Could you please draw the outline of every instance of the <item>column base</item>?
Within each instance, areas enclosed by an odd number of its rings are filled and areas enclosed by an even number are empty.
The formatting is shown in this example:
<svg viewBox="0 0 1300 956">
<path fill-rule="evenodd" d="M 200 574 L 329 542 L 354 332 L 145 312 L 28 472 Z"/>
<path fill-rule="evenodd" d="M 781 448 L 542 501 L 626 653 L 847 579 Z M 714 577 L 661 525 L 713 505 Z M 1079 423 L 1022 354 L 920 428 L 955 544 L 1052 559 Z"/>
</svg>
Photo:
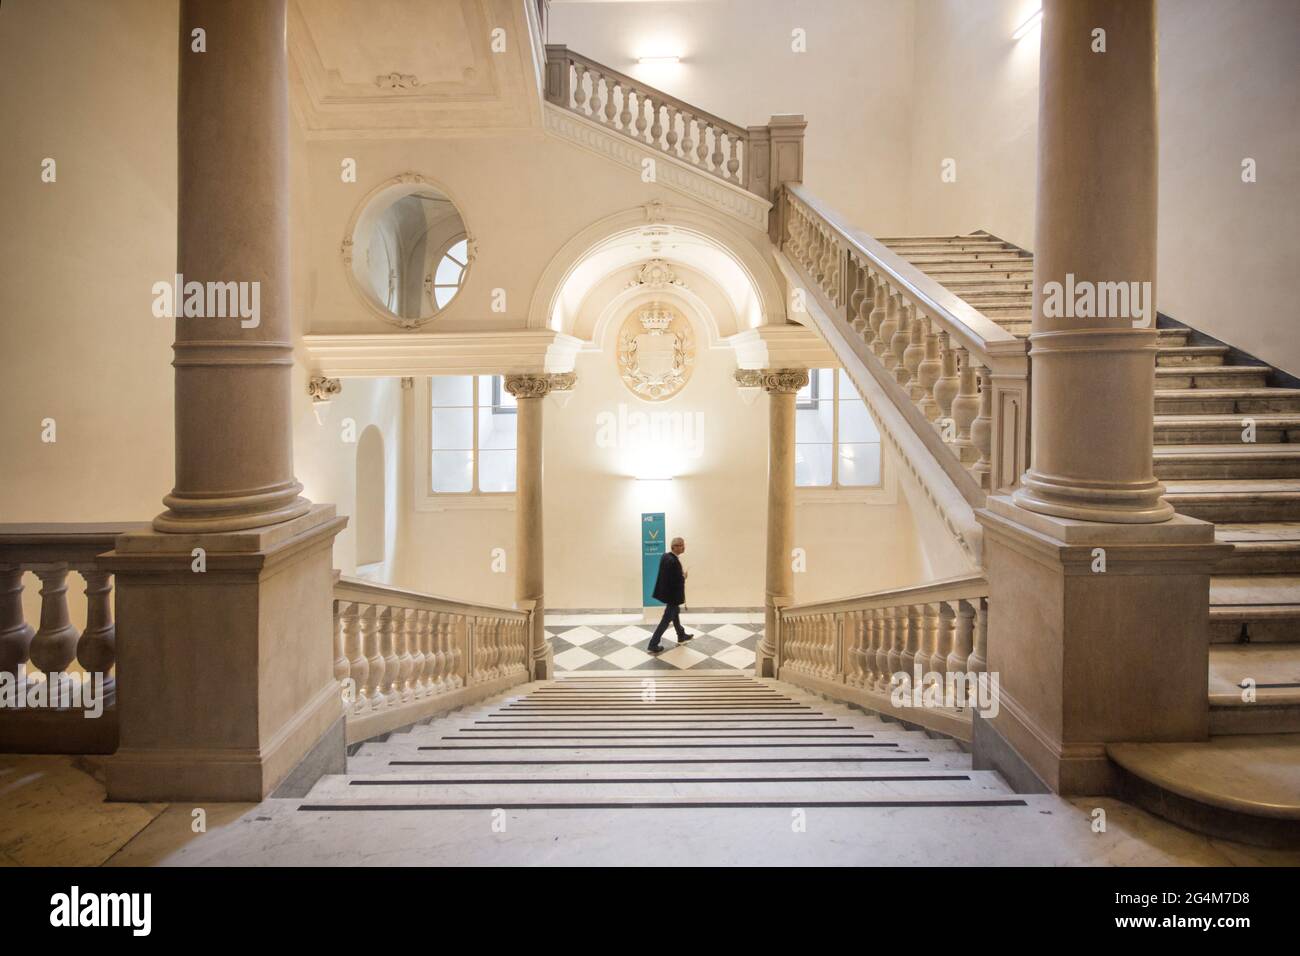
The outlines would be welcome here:
<svg viewBox="0 0 1300 956">
<path fill-rule="evenodd" d="M 116 575 L 120 747 L 107 766 L 108 799 L 142 801 L 258 801 L 268 796 L 299 767 L 318 775 L 339 761 L 343 737 L 335 729 L 344 709 L 333 674 L 332 543 L 347 519 L 335 517 L 333 506 L 315 505 L 302 517 L 266 528 L 217 534 L 135 533 L 121 536 L 102 564 Z M 300 768 L 293 781 L 295 791 L 305 785 Z"/>
<path fill-rule="evenodd" d="M 977 516 L 984 529 L 984 562 L 989 583 L 987 669 L 1000 677 L 1000 709 L 975 738 L 976 760 L 1019 778 L 1030 774 L 1055 792 L 1066 794 L 1116 794 L 1119 783 L 1104 748 L 1113 741 L 1197 741 L 1208 737 L 1208 603 L 1210 570 L 1232 547 L 1215 543 L 1213 524 L 1178 515 L 1160 524 L 1107 524 L 1050 516 L 1019 508 L 1009 497 L 993 496 Z M 1007 747 L 1020 759 L 1009 762 Z"/>
</svg>

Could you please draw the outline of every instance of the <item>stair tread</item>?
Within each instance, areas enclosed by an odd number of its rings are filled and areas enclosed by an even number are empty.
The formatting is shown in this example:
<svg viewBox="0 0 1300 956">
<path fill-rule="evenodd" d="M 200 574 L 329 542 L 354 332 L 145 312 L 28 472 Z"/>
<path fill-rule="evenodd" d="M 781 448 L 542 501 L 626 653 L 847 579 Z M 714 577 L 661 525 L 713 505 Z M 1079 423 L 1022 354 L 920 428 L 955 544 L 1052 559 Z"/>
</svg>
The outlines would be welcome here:
<svg viewBox="0 0 1300 956">
<path fill-rule="evenodd" d="M 1156 446 L 1153 450 L 1155 458 L 1236 457 L 1300 457 L 1300 443 L 1291 444 L 1283 443 L 1198 443 L 1194 444 Z M 1264 480 L 1286 480 L 1284 479 L 1260 479 Z"/>
<path fill-rule="evenodd" d="M 1283 574 L 1277 575 L 1258 574 L 1254 575 L 1215 575 L 1211 576 L 1209 602 L 1212 608 L 1228 606 L 1246 607 L 1253 606 L 1281 606 L 1292 605 L 1300 609 L 1300 576 Z"/>
<path fill-rule="evenodd" d="M 1242 813 L 1300 821 L 1300 736 L 1281 734 L 1213 737 L 1203 742 L 1173 743 L 1121 743 L 1107 745 L 1107 754 L 1130 773 L 1186 798 Z"/>
<path fill-rule="evenodd" d="M 1211 645 L 1209 655 L 1209 693 L 1211 706 L 1251 708 L 1254 703 L 1300 707 L 1300 644 L 1277 643 L 1247 644 Z M 1242 681 L 1247 678 L 1256 681 L 1256 702 L 1243 701 Z M 1300 737 L 1295 744 L 1300 749 Z"/>
<path fill-rule="evenodd" d="M 1239 546 L 1300 544 L 1300 522 L 1261 522 L 1239 523 L 1216 523 L 1216 539 L 1231 542 Z"/>
<path fill-rule="evenodd" d="M 1198 413 L 1176 414 L 1158 414 L 1154 416 L 1155 425 L 1231 425 L 1240 429 L 1243 418 L 1248 418 L 1259 424 L 1283 425 L 1288 426 L 1300 423 L 1300 413 L 1280 412 L 1262 412 L 1258 413 Z"/>
</svg>

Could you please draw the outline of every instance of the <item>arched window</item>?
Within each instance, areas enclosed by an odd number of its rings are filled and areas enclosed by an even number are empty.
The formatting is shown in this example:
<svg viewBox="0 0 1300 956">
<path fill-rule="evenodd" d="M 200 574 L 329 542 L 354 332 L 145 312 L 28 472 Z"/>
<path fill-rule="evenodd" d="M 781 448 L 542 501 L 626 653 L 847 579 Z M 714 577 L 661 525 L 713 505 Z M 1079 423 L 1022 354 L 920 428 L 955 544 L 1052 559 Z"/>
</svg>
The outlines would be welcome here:
<svg viewBox="0 0 1300 956">
<path fill-rule="evenodd" d="M 452 239 L 436 260 L 436 266 L 432 274 L 426 277 L 426 291 L 432 300 L 435 310 L 440 310 L 455 296 L 463 281 L 468 261 L 467 236 L 462 233 Z"/>
</svg>

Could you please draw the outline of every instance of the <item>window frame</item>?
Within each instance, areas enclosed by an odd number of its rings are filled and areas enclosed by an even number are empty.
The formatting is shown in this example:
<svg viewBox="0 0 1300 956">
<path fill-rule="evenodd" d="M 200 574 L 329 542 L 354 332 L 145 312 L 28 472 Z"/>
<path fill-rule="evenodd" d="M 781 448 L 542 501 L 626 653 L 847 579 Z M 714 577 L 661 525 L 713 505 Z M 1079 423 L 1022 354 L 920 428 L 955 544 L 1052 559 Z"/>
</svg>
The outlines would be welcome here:
<svg viewBox="0 0 1300 956">
<path fill-rule="evenodd" d="M 427 374 L 415 377 L 412 390 L 416 404 L 416 429 L 413 435 L 413 504 L 416 511 L 426 512 L 459 509 L 514 509 L 517 491 L 479 491 L 479 410 L 494 407 L 480 397 L 480 377 L 485 375 L 502 384 L 504 376 L 496 373 L 467 371 L 447 373 L 445 377 L 467 376 L 472 379 L 472 406 L 445 406 L 471 409 L 473 440 L 471 490 L 448 492 L 432 490 L 432 411 L 430 379 L 435 375 Z M 514 409 L 501 408 L 501 414 L 514 413 Z M 487 399 L 495 397 L 495 388 Z"/>
<path fill-rule="evenodd" d="M 432 269 L 425 279 L 425 294 L 429 297 L 434 317 L 452 305 L 462 290 L 465 277 L 469 269 L 470 259 L 468 243 L 469 239 L 467 231 L 462 231 L 444 243 L 433 259 Z M 448 258 L 460 267 L 454 293 L 444 306 L 437 303 L 437 293 L 439 289 L 454 288 L 449 284 L 437 282 L 437 274 L 443 260 Z M 466 250 L 465 259 L 463 263 L 450 254 L 450 250 L 462 241 L 466 241 Z"/>
<path fill-rule="evenodd" d="M 838 501 L 857 499 L 882 503 L 892 503 L 895 499 L 895 488 L 886 467 L 885 443 L 881 434 L 877 444 L 880 449 L 880 469 L 877 483 L 866 485 L 844 485 L 840 483 L 840 410 L 841 378 L 849 373 L 841 366 L 837 365 L 809 369 L 811 400 L 806 402 L 796 402 L 795 446 L 816 446 L 831 445 L 831 482 L 823 485 L 796 485 L 796 498 L 807 498 L 833 496 Z M 797 412 L 801 410 L 815 410 L 821 400 L 832 402 L 831 442 L 799 442 Z M 824 369 L 832 374 L 832 385 L 830 398 L 821 398 L 819 377 L 816 373 Z M 875 420 L 864 398 L 858 395 L 869 415 Z M 880 430 L 879 422 L 875 422 L 878 434 Z"/>
</svg>

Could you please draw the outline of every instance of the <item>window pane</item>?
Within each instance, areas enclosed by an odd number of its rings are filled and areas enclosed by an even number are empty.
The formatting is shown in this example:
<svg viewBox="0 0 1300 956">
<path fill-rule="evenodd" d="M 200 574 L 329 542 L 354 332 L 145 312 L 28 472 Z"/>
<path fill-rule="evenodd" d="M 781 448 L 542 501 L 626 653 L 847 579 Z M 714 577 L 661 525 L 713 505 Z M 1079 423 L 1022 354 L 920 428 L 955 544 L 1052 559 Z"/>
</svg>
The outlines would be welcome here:
<svg viewBox="0 0 1300 956">
<path fill-rule="evenodd" d="M 841 486 L 875 486 L 880 484 L 880 445 L 876 443 L 841 444 L 839 454 L 839 470 L 838 481 Z"/>
<path fill-rule="evenodd" d="M 838 370 L 838 379 L 837 384 L 840 399 L 860 399 L 860 394 L 846 371 L 842 368 Z"/>
<path fill-rule="evenodd" d="M 435 285 L 457 286 L 462 270 L 462 265 L 445 256 L 438 264 L 435 276 Z"/>
<path fill-rule="evenodd" d="M 479 449 L 514 449 L 516 445 L 516 431 L 517 415 L 495 409 L 489 405 L 478 410 L 479 435 Z"/>
<path fill-rule="evenodd" d="M 458 288 L 446 286 L 435 287 L 434 294 L 435 302 L 438 308 L 444 307 L 458 292 Z"/>
<path fill-rule="evenodd" d="M 513 409 L 517 407 L 516 399 L 504 386 L 504 376 L 480 376 L 480 402 L 485 403 L 492 402 L 503 408 Z"/>
<path fill-rule="evenodd" d="M 473 402 L 472 388 L 473 376 L 434 376 L 430 378 L 430 384 L 431 406 L 472 406 Z"/>
<path fill-rule="evenodd" d="M 467 260 L 467 239 L 461 239 L 448 249 L 447 254 L 460 263 L 465 263 Z"/>
<path fill-rule="evenodd" d="M 817 401 L 811 408 L 797 408 L 796 413 L 796 442 L 833 442 L 833 402 L 829 400 Z"/>
<path fill-rule="evenodd" d="M 880 437 L 875 424 L 861 399 L 840 402 L 838 439 L 842 443 L 879 442 Z"/>
<path fill-rule="evenodd" d="M 436 492 L 455 492 L 464 493 L 472 491 L 472 451 L 432 451 L 431 456 L 431 491 Z"/>
<path fill-rule="evenodd" d="M 433 408 L 432 413 L 431 448 L 437 450 L 468 450 L 473 448 L 473 411 L 468 408 Z"/>
<path fill-rule="evenodd" d="M 831 482 L 832 444 L 796 444 L 796 487 L 814 487 L 829 486 Z"/>
<path fill-rule="evenodd" d="M 486 493 L 497 492 L 514 492 L 516 488 L 516 452 L 512 450 L 485 450 L 480 452 L 479 463 L 479 490 Z"/>
</svg>

